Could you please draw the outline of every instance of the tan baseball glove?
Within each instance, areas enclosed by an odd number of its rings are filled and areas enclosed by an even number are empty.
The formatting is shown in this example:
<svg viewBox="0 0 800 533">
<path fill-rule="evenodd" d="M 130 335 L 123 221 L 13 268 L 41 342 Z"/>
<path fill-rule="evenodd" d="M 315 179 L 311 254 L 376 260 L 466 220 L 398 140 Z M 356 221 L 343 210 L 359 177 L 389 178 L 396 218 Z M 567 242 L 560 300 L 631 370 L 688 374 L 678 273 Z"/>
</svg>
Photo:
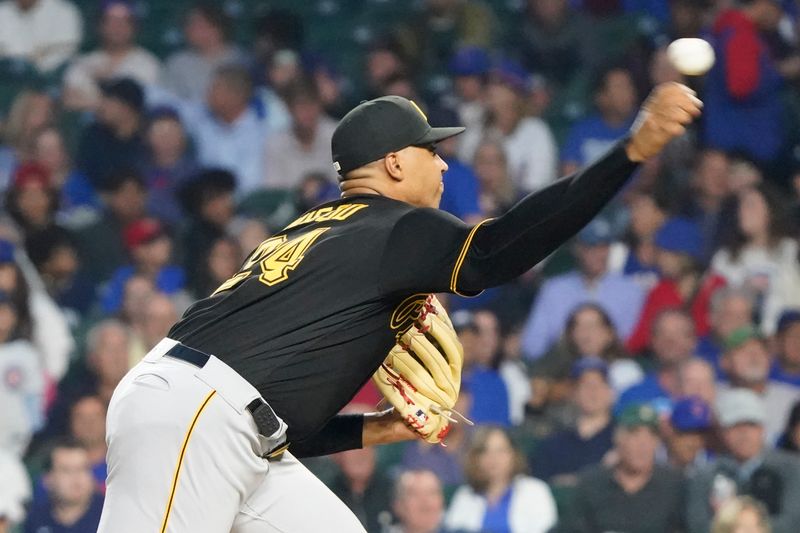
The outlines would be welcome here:
<svg viewBox="0 0 800 533">
<path fill-rule="evenodd" d="M 460 390 L 463 359 L 463 349 L 451 322 L 444 308 L 435 296 L 429 295 L 422 306 L 414 323 L 399 339 L 372 378 L 387 401 L 399 412 L 406 424 L 417 432 L 422 438 L 431 443 L 440 443 L 450 430 L 450 424 L 456 422 L 452 415 L 456 414 L 468 423 L 472 424 L 453 409 Z"/>
</svg>

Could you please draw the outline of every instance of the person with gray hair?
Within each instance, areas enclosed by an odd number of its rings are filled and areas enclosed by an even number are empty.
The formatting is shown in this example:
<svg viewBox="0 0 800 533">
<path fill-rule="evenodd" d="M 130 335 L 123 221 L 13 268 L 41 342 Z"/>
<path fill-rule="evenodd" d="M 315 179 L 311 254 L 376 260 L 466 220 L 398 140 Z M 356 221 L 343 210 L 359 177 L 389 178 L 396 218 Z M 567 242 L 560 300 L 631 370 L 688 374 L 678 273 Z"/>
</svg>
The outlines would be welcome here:
<svg viewBox="0 0 800 533">
<path fill-rule="evenodd" d="M 698 339 L 697 354 L 711 363 L 715 369 L 719 370 L 719 360 L 724 350 L 724 341 L 735 330 L 742 327 L 753 325 L 754 312 L 756 305 L 756 294 L 750 289 L 743 287 L 724 287 L 717 290 L 711 298 L 711 331 Z"/>
<path fill-rule="evenodd" d="M 764 504 L 771 518 L 774 533 L 788 533 L 797 531 L 797 525 L 800 520 L 800 508 L 797 504 L 800 499 L 800 460 L 788 453 L 767 448 L 765 444 L 765 425 L 767 414 L 764 402 L 752 391 L 740 388 L 726 391 L 720 394 L 716 406 L 717 417 L 725 452 L 689 480 L 687 519 L 690 533 L 708 533 L 714 515 L 730 500 L 738 495 L 748 495 Z"/>
</svg>

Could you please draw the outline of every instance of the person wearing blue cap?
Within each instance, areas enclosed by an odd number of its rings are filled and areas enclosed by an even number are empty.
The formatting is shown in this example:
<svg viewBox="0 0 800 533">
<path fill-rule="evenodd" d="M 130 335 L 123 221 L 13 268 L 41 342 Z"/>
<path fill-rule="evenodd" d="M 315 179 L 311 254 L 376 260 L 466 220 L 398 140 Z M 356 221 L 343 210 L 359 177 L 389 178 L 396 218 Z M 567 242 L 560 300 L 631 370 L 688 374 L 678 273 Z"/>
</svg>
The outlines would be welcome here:
<svg viewBox="0 0 800 533">
<path fill-rule="evenodd" d="M 451 59 L 449 65 L 449 70 L 453 78 L 453 88 L 456 101 L 455 105 L 460 123 L 468 129 L 479 128 L 485 119 L 486 107 L 484 100 L 486 84 L 491 63 L 488 53 L 482 48 L 474 46 L 465 46 L 457 50 Z"/>
<path fill-rule="evenodd" d="M 632 353 L 639 353 L 646 349 L 650 343 L 653 321 L 663 310 L 673 308 L 689 309 L 695 323 L 697 335 L 706 335 L 710 329 L 708 317 L 711 297 L 716 289 L 724 285 L 724 279 L 714 274 L 703 277 L 699 264 L 702 257 L 703 241 L 701 233 L 697 225 L 687 219 L 675 217 L 667 220 L 655 234 L 656 260 L 661 279 L 648 295 L 635 329 L 627 342 L 627 348 Z"/>
<path fill-rule="evenodd" d="M 775 362 L 771 371 L 770 379 L 800 387 L 800 309 L 790 309 L 783 312 L 778 321 L 776 339 L 776 347 Z"/>
<path fill-rule="evenodd" d="M 608 366 L 600 357 L 587 356 L 577 360 L 573 365 L 571 374 L 572 380 L 571 402 L 576 408 L 578 413 L 574 426 L 566 430 L 553 434 L 539 445 L 529 461 L 536 476 L 558 486 L 574 486 L 577 481 L 577 473 L 584 467 L 601 462 L 612 446 L 613 429 L 611 408 L 614 401 L 614 393 L 609 383 Z"/>
<path fill-rule="evenodd" d="M 711 456 L 709 449 L 709 443 L 710 433 L 713 427 L 713 419 L 711 407 L 705 401 L 698 397 L 686 397 L 676 400 L 669 421 L 670 430 L 666 436 L 666 445 L 669 461 L 673 466 L 687 473 L 692 472 L 708 463 Z"/>
</svg>

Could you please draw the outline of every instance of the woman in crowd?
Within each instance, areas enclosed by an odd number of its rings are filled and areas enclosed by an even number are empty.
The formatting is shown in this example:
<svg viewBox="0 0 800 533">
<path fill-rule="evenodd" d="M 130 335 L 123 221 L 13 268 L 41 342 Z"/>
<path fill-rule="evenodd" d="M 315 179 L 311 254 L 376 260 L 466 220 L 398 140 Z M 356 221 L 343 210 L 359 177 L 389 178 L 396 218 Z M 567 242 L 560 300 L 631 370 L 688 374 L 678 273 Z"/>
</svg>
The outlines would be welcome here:
<svg viewBox="0 0 800 533">
<path fill-rule="evenodd" d="M 763 503 L 749 496 L 741 496 L 732 499 L 723 504 L 718 511 L 711 526 L 711 533 L 770 533 L 771 529 L 768 514 Z"/>
<path fill-rule="evenodd" d="M 497 533 L 545 533 L 558 521 L 555 502 L 546 484 L 540 480 L 525 475 L 526 465 L 524 457 L 505 430 L 490 425 L 476 429 L 466 456 L 465 471 L 467 483 L 456 491 L 445 518 L 445 528 L 452 530 L 470 532 Z"/>
<path fill-rule="evenodd" d="M 602 307 L 594 303 L 587 303 L 580 306 L 570 315 L 561 341 L 553 349 L 537 362 L 532 371 L 534 375 L 534 389 L 544 389 L 548 391 L 546 398 L 549 402 L 564 401 L 569 393 L 569 379 L 571 370 L 575 362 L 583 357 L 590 356 L 599 357 L 606 361 L 609 366 L 609 380 L 613 388 L 618 393 L 639 382 L 644 377 L 640 366 L 629 358 L 620 340 L 609 316 Z"/>
<path fill-rule="evenodd" d="M 475 154 L 473 165 L 479 184 L 479 206 L 483 217 L 493 217 L 506 212 L 519 198 L 508 172 L 508 163 L 504 147 L 501 143 L 490 139 L 484 139 L 478 147 Z"/>
<path fill-rule="evenodd" d="M 35 161 L 21 164 L 14 172 L 12 182 L 6 193 L 5 204 L 6 209 L 14 223 L 21 239 L 51 226 L 55 223 L 55 217 L 59 204 L 58 193 L 51 183 L 50 170 Z"/>
<path fill-rule="evenodd" d="M 726 280 L 729 285 L 748 287 L 759 294 L 760 327 L 765 335 L 775 334 L 778 318 L 782 310 L 800 301 L 800 265 L 798 261 L 798 242 L 790 237 L 786 222 L 785 207 L 778 193 L 765 183 L 744 188 L 738 195 L 737 222 L 724 247 L 713 256 L 711 267 Z"/>
<path fill-rule="evenodd" d="M 53 100 L 47 93 L 40 91 L 26 90 L 17 95 L 5 120 L 2 135 L 3 145 L 0 145 L 0 184 L 4 189 L 8 184 L 14 170 L 21 162 L 26 161 L 33 156 L 34 140 L 37 131 L 53 123 L 55 113 Z"/>
<path fill-rule="evenodd" d="M 242 262 L 242 254 L 238 242 L 231 237 L 222 236 L 212 242 L 204 259 L 199 267 L 195 282 L 190 288 L 195 298 L 204 298 L 211 294 L 224 282 L 233 276 L 238 270 Z"/>
<path fill-rule="evenodd" d="M 783 434 L 782 434 L 777 443 L 777 447 L 784 450 L 800 454 L 800 400 L 793 407 L 788 418 L 787 424 Z"/>
</svg>

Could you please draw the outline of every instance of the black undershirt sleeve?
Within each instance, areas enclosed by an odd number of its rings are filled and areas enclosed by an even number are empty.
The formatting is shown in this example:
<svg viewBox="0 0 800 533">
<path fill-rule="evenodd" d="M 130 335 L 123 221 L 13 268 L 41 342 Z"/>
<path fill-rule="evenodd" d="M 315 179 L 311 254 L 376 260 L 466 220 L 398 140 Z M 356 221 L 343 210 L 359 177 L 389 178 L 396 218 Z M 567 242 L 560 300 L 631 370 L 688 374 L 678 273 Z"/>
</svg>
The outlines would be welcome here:
<svg viewBox="0 0 800 533">
<path fill-rule="evenodd" d="M 487 288 L 509 282 L 532 267 L 573 236 L 597 214 L 623 186 L 638 166 L 627 158 L 624 146 L 627 139 L 621 141 L 598 161 L 573 175 L 562 178 L 545 188 L 525 197 L 501 217 L 470 227 L 455 217 L 437 209 L 414 209 L 402 217 L 395 225 L 382 256 L 380 275 L 382 292 L 452 292 L 464 295 L 474 295 Z"/>
<path fill-rule="evenodd" d="M 349 414 L 345 415 L 338 415 L 330 419 L 319 432 L 301 441 L 291 443 L 288 450 L 296 457 L 300 458 L 327 455 L 351 449 L 361 448 L 364 419 L 364 414 Z"/>
<path fill-rule="evenodd" d="M 620 142 L 596 162 L 575 174 L 562 178 L 545 188 L 527 196 L 501 217 L 480 224 L 475 230 L 462 264 L 455 267 L 456 287 L 462 292 L 477 291 L 511 281 L 549 255 L 591 221 L 625 184 L 639 165 L 628 160 L 624 140 Z"/>
</svg>

